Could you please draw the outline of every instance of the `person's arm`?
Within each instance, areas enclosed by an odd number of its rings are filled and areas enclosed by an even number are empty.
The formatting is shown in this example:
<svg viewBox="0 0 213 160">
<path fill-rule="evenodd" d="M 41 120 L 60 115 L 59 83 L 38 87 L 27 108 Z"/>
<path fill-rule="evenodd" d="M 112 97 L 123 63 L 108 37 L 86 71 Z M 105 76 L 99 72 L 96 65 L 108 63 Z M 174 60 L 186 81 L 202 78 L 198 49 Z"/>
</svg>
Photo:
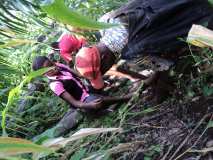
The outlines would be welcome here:
<svg viewBox="0 0 213 160">
<path fill-rule="evenodd" d="M 104 109 L 108 107 L 113 104 L 117 103 L 126 102 L 130 99 L 131 99 L 134 93 L 129 94 L 125 96 L 106 97 L 102 97 L 97 99 L 90 102 L 85 103 L 77 100 L 67 92 L 65 90 L 65 92 L 61 94 L 61 98 L 63 99 L 70 104 L 71 104 L 76 107 L 78 108 L 85 109 Z"/>
<path fill-rule="evenodd" d="M 134 94 L 135 93 L 131 93 L 129 94 L 128 94 L 124 96 L 112 96 L 114 97 L 106 96 L 97 96 L 97 99 L 95 99 L 89 102 L 90 103 L 94 103 L 95 101 L 95 103 L 99 102 L 102 104 L 100 105 L 96 105 L 96 107 L 92 109 L 105 109 L 109 107 L 113 104 L 126 102 L 130 99 L 131 99 Z"/>
<path fill-rule="evenodd" d="M 134 94 L 135 93 L 131 93 L 129 94 L 128 94 L 124 96 L 120 96 L 108 97 L 109 96 L 105 97 L 102 97 L 103 105 L 104 108 L 108 107 L 110 105 L 117 103 L 126 102 L 132 98 Z"/>
<path fill-rule="evenodd" d="M 68 93 L 69 92 L 64 91 L 60 96 L 60 97 L 70 104 L 71 104 L 76 107 L 78 108 L 87 109 L 94 109 L 101 108 L 102 104 L 102 103 L 101 99 L 98 99 L 94 101 L 88 103 L 84 103 L 75 99 L 73 96 Z"/>
<path fill-rule="evenodd" d="M 64 89 L 62 82 L 58 81 L 54 81 L 56 82 L 51 82 L 49 85 L 51 90 L 58 96 L 60 97 L 68 103 L 73 105 L 74 107 L 81 108 L 88 108 L 93 109 L 98 108 L 102 105 L 102 101 L 99 100 L 101 99 L 97 99 L 97 100 L 90 103 L 84 103 L 78 100 L 77 100 L 70 94 Z"/>
</svg>

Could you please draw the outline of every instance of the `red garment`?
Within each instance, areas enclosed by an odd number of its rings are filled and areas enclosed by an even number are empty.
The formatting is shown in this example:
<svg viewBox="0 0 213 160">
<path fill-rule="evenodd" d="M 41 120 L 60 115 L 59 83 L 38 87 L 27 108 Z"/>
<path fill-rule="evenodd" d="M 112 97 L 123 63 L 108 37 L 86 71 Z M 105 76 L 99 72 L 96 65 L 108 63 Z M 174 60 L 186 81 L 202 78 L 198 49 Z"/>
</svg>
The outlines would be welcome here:
<svg viewBox="0 0 213 160">
<path fill-rule="evenodd" d="M 100 54 L 97 48 L 98 47 L 92 46 L 94 47 L 84 47 L 79 50 L 80 51 L 76 54 L 75 61 L 75 65 L 76 69 L 79 73 L 90 81 L 92 85 L 95 89 L 100 89 L 104 87 L 104 82 L 102 78 L 102 76 L 100 70 L 101 63 Z"/>
<path fill-rule="evenodd" d="M 85 43 L 86 45 L 86 40 L 83 38 L 77 38 L 76 36 L 68 34 L 67 34 L 63 35 L 63 36 L 59 42 L 60 55 L 66 62 L 70 62 L 72 60 L 72 56 L 73 52 L 78 51 Z"/>
</svg>

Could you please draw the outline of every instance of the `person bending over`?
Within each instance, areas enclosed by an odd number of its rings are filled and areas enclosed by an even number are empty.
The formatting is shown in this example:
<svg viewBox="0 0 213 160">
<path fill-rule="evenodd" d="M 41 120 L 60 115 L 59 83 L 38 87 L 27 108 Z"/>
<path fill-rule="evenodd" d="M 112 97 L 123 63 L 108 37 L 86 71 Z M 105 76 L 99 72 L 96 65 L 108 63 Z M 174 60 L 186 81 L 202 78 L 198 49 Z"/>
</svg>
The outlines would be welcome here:
<svg viewBox="0 0 213 160">
<path fill-rule="evenodd" d="M 133 60 L 139 60 L 147 55 L 155 57 L 150 61 L 155 64 L 156 71 L 164 71 L 169 69 L 172 64 L 166 59 L 162 59 L 161 56 L 170 56 L 174 54 L 178 56 L 178 52 L 188 45 L 179 39 L 181 38 L 185 38 L 193 24 L 209 24 L 209 28 L 213 28 L 212 23 L 213 9 L 207 0 L 179 0 L 175 1 L 169 0 L 130 0 L 128 3 L 113 11 L 106 14 L 100 18 L 100 22 L 105 22 L 114 23 L 119 25 L 105 30 L 101 30 L 101 38 L 99 42 L 89 47 L 82 47 L 76 55 L 75 62 L 76 68 L 82 76 L 92 81 L 93 87 L 97 89 L 100 89 L 104 87 L 104 83 L 102 82 L 101 77 L 107 71 L 120 59 Z M 92 66 L 92 58 L 88 59 L 89 55 L 93 55 L 93 59 L 99 59 L 100 72 L 92 76 L 88 76 L 84 69 L 85 66 Z"/>
<path fill-rule="evenodd" d="M 87 42 L 85 38 L 76 36 L 74 34 L 70 34 L 66 33 L 64 34 L 62 34 L 62 35 L 57 42 L 52 42 L 51 44 L 51 48 L 52 46 L 53 50 L 59 52 L 60 57 L 68 64 L 72 61 L 72 57 L 74 53 L 75 53 L 83 46 L 87 44 Z M 52 57 L 54 53 L 52 53 L 48 56 Z"/>
</svg>

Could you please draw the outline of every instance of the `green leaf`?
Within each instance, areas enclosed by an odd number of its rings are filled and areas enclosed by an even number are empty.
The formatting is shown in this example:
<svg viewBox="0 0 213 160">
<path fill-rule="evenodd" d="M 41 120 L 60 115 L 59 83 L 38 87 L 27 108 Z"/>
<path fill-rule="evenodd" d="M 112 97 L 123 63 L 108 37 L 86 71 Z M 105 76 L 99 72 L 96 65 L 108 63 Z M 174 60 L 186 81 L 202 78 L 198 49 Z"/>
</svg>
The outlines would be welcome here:
<svg viewBox="0 0 213 160">
<path fill-rule="evenodd" d="M 26 160 L 28 159 L 24 159 L 19 157 L 3 157 L 5 158 L 1 160 Z"/>
<path fill-rule="evenodd" d="M 211 87 L 205 86 L 203 88 L 203 92 L 204 96 L 209 96 L 213 94 L 213 89 Z"/>
<path fill-rule="evenodd" d="M 37 71 L 31 72 L 18 86 L 12 89 L 9 93 L 8 100 L 6 106 L 2 112 L 2 118 L 1 125 L 3 132 L 3 136 L 7 136 L 6 129 L 6 124 L 5 126 L 6 120 L 6 114 L 10 106 L 12 105 L 15 100 L 20 94 L 22 88 L 25 84 L 30 82 L 32 79 L 37 77 L 45 73 L 53 68 L 54 67 L 49 67 L 51 68 L 43 68 Z"/>
<path fill-rule="evenodd" d="M 26 23 L 24 20 L 18 17 L 11 12 L 11 10 L 8 10 L 1 2 L 0 7 L 1 9 L 11 17 L 17 21 L 21 22 Z M 23 25 L 23 24 L 22 23 L 22 25 Z"/>
<path fill-rule="evenodd" d="M 151 157 L 146 156 L 145 155 L 144 160 L 151 160 Z"/>
<path fill-rule="evenodd" d="M 17 73 L 19 72 L 15 69 L 9 66 L 0 64 L 0 73 L 3 74 L 12 74 Z"/>
<path fill-rule="evenodd" d="M 193 90 L 189 89 L 187 91 L 187 95 L 188 97 L 192 97 L 196 94 L 195 93 Z"/>
<path fill-rule="evenodd" d="M 49 148 L 38 145 L 31 142 L 30 141 L 18 138 L 6 137 L 0 137 L 0 157 L 3 158 L 7 156 L 15 155 L 19 154 L 28 153 L 51 153 L 54 151 L 50 149 Z"/>
<path fill-rule="evenodd" d="M 153 147 L 153 151 L 154 150 L 159 153 L 162 151 L 160 145 L 157 145 Z"/>
<path fill-rule="evenodd" d="M 212 128 L 213 126 L 213 121 L 210 121 L 207 126 L 207 128 Z"/>
<path fill-rule="evenodd" d="M 210 4 L 212 4 L 213 6 L 213 0 L 208 0 Z"/>
<path fill-rule="evenodd" d="M 12 39 L 14 40 L 4 42 L 4 44 L 0 44 L 0 48 L 15 47 L 19 45 L 28 44 L 36 43 L 37 42 L 33 40 L 21 39 Z"/>
<path fill-rule="evenodd" d="M 86 149 L 80 149 L 80 151 L 76 152 L 71 158 L 70 160 L 81 160 L 85 154 L 86 153 Z"/>
<path fill-rule="evenodd" d="M 96 30 L 101 29 L 113 27 L 113 26 L 117 26 L 117 24 L 109 24 L 105 23 L 97 22 L 89 17 L 84 16 L 75 11 L 71 11 L 65 4 L 63 0 L 55 0 L 52 4 L 46 5 L 41 7 L 49 16 L 53 18 L 62 23 L 70 25 L 74 27 L 86 29 L 92 29 Z"/>
<path fill-rule="evenodd" d="M 137 116 L 142 114 L 146 114 L 156 111 L 156 109 L 152 108 L 148 108 L 140 112 L 135 112 L 137 113 L 133 112 L 127 113 L 127 115 Z"/>
</svg>

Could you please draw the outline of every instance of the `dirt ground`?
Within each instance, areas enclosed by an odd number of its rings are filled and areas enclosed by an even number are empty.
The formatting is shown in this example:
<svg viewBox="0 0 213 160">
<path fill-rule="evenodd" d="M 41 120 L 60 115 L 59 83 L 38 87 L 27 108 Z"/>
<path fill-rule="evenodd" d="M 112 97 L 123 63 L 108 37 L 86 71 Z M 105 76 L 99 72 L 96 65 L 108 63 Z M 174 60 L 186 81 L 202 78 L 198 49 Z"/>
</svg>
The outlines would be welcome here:
<svg viewBox="0 0 213 160">
<path fill-rule="evenodd" d="M 213 160 L 213 153 L 204 149 L 213 147 L 213 129 L 209 126 L 209 122 L 212 121 L 213 115 L 213 97 L 206 97 L 196 94 L 191 98 L 186 99 L 185 94 L 182 89 L 177 87 L 177 81 L 179 81 L 176 77 L 172 80 L 167 77 L 168 73 L 162 72 L 161 76 L 159 76 L 157 81 L 149 87 L 140 91 L 138 99 L 134 103 L 130 105 L 131 110 L 123 125 L 124 128 L 133 128 L 126 132 L 122 140 L 124 144 L 126 142 L 144 141 L 140 145 L 135 148 L 128 154 L 123 153 L 119 155 L 117 154 L 113 157 L 116 159 L 125 159 L 146 160 L 150 159 L 157 160 Z M 139 84 L 134 86 L 137 88 L 141 85 Z M 128 90 L 133 90 L 132 85 Z M 146 112 L 141 113 L 142 110 Z M 181 82 L 184 82 L 184 78 Z M 125 86 L 125 83 L 121 85 Z"/>
</svg>

